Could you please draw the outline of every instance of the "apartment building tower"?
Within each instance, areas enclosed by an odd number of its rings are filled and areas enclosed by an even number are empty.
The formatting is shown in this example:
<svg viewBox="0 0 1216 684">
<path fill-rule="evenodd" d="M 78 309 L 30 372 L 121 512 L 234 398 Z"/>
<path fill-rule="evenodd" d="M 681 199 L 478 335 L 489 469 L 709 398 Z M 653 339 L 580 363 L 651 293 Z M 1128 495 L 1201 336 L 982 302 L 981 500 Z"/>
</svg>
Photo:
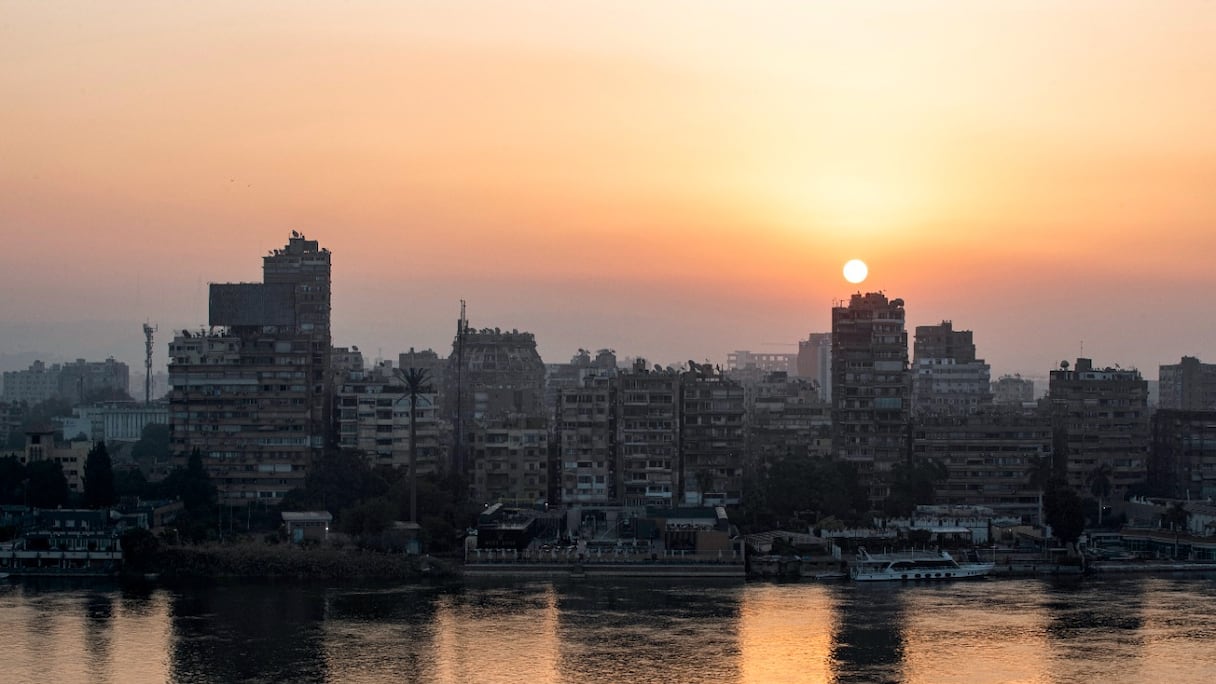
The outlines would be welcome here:
<svg viewBox="0 0 1216 684">
<path fill-rule="evenodd" d="M 196 448 L 225 503 L 277 503 L 288 490 L 302 486 L 308 467 L 332 439 L 330 296 L 331 254 L 315 241 L 293 232 L 286 246 L 263 258 L 263 283 L 211 284 L 208 329 L 195 332 L 184 330 L 170 342 L 170 443 L 177 457 L 184 460 Z"/>
<path fill-rule="evenodd" d="M 1116 495 L 1126 492 L 1126 488 L 1146 482 L 1150 438 L 1147 383 L 1136 369 L 1095 368 L 1090 358 L 1078 358 L 1070 370 L 1066 361 L 1049 375 L 1049 397 L 1056 432 L 1055 457 L 1064 459 L 1064 471 L 1068 484 L 1080 492 L 1087 491 L 1089 483 L 1102 470 Z"/>
<path fill-rule="evenodd" d="M 917 326 L 914 340 L 912 406 L 914 415 L 946 414 L 951 415 L 964 415 L 971 414 L 992 403 L 990 384 L 990 367 L 981 359 L 977 359 L 972 330 L 955 331 L 950 320 L 937 325 Z"/>
<path fill-rule="evenodd" d="M 911 389 L 904 301 L 900 299 L 889 299 L 881 293 L 854 294 L 847 303 L 840 303 L 832 309 L 832 446 L 835 457 L 856 464 L 873 504 L 880 504 L 889 494 L 889 474 L 894 465 L 907 457 Z"/>
</svg>

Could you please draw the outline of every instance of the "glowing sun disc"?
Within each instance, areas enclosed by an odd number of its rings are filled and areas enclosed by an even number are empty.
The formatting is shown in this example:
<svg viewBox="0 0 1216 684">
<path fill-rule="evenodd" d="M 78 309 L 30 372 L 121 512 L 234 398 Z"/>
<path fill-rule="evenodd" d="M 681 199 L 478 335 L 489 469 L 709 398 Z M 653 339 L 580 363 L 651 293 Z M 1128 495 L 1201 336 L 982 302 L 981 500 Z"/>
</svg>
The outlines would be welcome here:
<svg viewBox="0 0 1216 684">
<path fill-rule="evenodd" d="M 854 259 L 847 262 L 843 268 L 843 274 L 846 280 L 851 283 L 856 284 L 863 282 L 866 278 L 868 274 L 868 267 L 864 262 L 858 259 Z"/>
</svg>

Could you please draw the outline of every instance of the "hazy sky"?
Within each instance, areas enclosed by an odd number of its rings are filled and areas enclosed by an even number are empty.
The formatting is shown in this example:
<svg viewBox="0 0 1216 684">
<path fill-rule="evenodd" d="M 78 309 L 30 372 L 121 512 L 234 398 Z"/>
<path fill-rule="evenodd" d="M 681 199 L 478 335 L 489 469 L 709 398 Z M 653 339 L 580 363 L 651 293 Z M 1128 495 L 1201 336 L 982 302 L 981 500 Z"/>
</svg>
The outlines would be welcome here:
<svg viewBox="0 0 1216 684">
<path fill-rule="evenodd" d="M 830 329 L 830 305 L 854 291 L 839 270 L 850 257 L 868 261 L 872 277 L 861 286 L 906 299 L 910 327 L 949 319 L 969 330 L 995 372 L 1042 373 L 1083 350 L 1099 364 L 1138 365 L 1149 377 L 1184 354 L 1216 359 L 1216 1 L 705 2 L 38 2 L 0 1 L 0 354 L 40 349 L 64 357 L 113 355 L 133 363 L 142 358 L 141 321 L 152 320 L 164 331 L 205 323 L 207 282 L 260 281 L 261 257 L 298 229 L 333 250 L 334 342 L 391 357 L 410 345 L 448 351 L 462 297 L 474 325 L 533 331 L 546 361 L 566 361 L 578 347 L 606 347 L 660 361 L 723 359 L 729 350 L 787 352 L 809 332 Z M 162 364 L 167 331 L 156 349 Z"/>
</svg>

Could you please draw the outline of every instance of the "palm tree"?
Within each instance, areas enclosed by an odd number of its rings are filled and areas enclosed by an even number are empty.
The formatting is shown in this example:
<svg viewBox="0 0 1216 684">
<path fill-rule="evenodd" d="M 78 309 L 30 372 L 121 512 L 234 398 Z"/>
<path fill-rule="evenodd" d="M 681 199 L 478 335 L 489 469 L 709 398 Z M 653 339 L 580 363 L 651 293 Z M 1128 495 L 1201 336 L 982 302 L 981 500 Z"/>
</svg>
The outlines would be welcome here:
<svg viewBox="0 0 1216 684">
<path fill-rule="evenodd" d="M 428 373 L 426 369 L 411 368 L 403 370 L 398 369 L 398 377 L 404 382 L 410 398 L 409 451 L 410 514 L 409 521 L 417 523 L 417 475 L 416 440 L 417 398 L 420 393 L 429 392 L 431 388 L 426 384 Z"/>
<path fill-rule="evenodd" d="M 1038 525 L 1043 526 L 1045 522 L 1044 517 L 1043 502 L 1046 490 L 1052 485 L 1055 478 L 1054 467 L 1050 456 L 1046 455 L 1034 459 L 1033 466 L 1029 472 L 1028 483 L 1030 487 L 1036 489 L 1038 494 Z"/>
<path fill-rule="evenodd" d="M 1098 515 L 1097 524 L 1100 528 L 1102 524 L 1103 503 L 1103 499 L 1110 495 L 1112 486 L 1110 476 L 1111 470 L 1108 464 L 1103 463 L 1090 472 L 1087 478 L 1090 491 L 1097 499 L 1098 505 Z"/>
</svg>

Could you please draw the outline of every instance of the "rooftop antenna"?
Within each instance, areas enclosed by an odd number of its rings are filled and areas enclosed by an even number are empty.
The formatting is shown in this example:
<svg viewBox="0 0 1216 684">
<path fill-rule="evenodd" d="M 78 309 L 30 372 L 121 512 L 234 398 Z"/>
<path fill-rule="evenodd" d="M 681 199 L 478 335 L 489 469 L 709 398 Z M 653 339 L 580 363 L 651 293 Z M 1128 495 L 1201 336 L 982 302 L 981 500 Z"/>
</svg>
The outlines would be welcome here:
<svg viewBox="0 0 1216 684">
<path fill-rule="evenodd" d="M 143 331 L 145 338 L 145 405 L 150 404 L 151 399 L 152 377 L 153 337 L 158 328 L 146 322 L 143 325 Z"/>
</svg>

